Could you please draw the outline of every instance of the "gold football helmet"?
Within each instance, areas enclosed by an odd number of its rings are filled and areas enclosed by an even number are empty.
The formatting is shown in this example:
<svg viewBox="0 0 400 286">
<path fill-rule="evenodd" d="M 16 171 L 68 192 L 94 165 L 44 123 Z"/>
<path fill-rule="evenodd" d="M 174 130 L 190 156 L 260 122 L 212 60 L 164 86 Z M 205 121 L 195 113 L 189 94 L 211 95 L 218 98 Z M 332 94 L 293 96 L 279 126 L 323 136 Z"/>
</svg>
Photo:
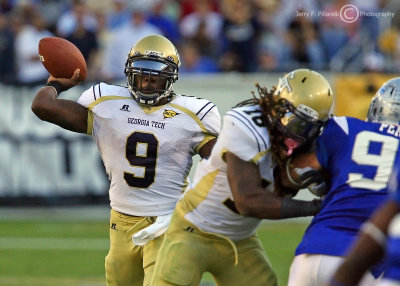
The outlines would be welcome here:
<svg viewBox="0 0 400 286">
<path fill-rule="evenodd" d="M 125 66 L 125 72 L 129 89 L 138 103 L 146 105 L 155 105 L 163 98 L 169 97 L 173 95 L 173 85 L 178 78 L 178 72 L 180 64 L 180 59 L 176 48 L 168 39 L 160 35 L 150 35 L 139 40 L 130 50 Z"/>
<path fill-rule="evenodd" d="M 367 121 L 374 122 L 381 122 L 383 121 L 398 124 L 400 124 L 400 77 L 396 77 L 384 83 L 372 99 L 368 112 L 367 117 Z"/>
<path fill-rule="evenodd" d="M 280 78 L 274 94 L 278 103 L 275 106 L 275 118 L 271 118 L 275 127 L 285 138 L 284 142 L 287 148 L 287 155 L 290 156 L 294 149 L 302 145 L 307 141 L 316 137 L 331 114 L 333 105 L 333 94 L 332 89 L 328 81 L 319 73 L 309 69 L 297 69 L 287 74 L 282 78 Z"/>
</svg>

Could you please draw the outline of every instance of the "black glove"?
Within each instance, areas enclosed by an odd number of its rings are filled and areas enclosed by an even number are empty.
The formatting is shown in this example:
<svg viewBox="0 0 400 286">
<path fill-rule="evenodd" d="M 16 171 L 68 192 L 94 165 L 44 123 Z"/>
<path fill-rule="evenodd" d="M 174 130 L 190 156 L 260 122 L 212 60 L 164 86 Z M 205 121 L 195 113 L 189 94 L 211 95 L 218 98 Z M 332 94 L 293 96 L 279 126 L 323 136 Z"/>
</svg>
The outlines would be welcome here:
<svg viewBox="0 0 400 286">
<path fill-rule="evenodd" d="M 317 184 L 318 183 L 314 183 L 307 187 L 307 188 L 310 192 L 316 196 L 321 197 L 327 194 L 328 190 L 327 183 L 324 181 Z"/>
<path fill-rule="evenodd" d="M 304 168 L 294 168 L 294 171 L 297 173 L 298 177 L 298 182 L 302 187 L 303 188 L 308 186 L 313 183 L 318 183 L 324 179 L 321 173 L 318 171 L 310 167 L 306 167 Z"/>
<path fill-rule="evenodd" d="M 327 185 L 325 181 L 326 179 L 325 174 L 324 174 L 320 171 L 314 169 L 310 167 L 307 167 L 303 168 L 294 168 L 294 171 L 297 173 L 298 177 L 298 182 L 301 186 L 301 188 L 308 188 L 311 193 L 315 195 L 320 197 L 325 195 L 328 191 Z"/>
</svg>

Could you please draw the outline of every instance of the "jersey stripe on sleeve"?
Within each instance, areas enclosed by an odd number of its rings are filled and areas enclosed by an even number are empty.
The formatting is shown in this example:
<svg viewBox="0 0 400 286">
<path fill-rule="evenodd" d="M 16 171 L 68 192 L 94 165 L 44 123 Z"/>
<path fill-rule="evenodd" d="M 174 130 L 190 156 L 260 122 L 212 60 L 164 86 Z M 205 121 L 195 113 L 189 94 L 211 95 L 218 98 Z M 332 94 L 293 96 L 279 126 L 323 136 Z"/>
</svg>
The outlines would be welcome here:
<svg viewBox="0 0 400 286">
<path fill-rule="evenodd" d="M 102 83 L 99 83 L 98 86 L 99 93 L 99 97 L 103 96 L 101 95 L 101 91 L 100 84 Z"/>
<path fill-rule="evenodd" d="M 217 105 L 212 105 L 211 108 L 210 107 L 206 113 L 205 111 L 205 113 L 200 119 L 200 121 L 204 119 L 203 118 Z"/>
<path fill-rule="evenodd" d="M 96 97 L 95 86 L 97 85 L 93 85 L 92 88 L 94 99 L 94 100 L 98 99 Z"/>
<path fill-rule="evenodd" d="M 254 131 L 258 136 L 255 136 L 257 140 L 258 142 L 260 138 L 264 147 L 264 149 L 268 149 L 268 145 L 264 137 L 249 119 L 249 118 L 244 115 L 241 113 L 235 110 L 231 110 L 231 111 L 236 113 L 248 123 L 246 124 L 245 124 L 249 129 L 253 129 Z"/>
<path fill-rule="evenodd" d="M 254 136 L 256 139 L 257 144 L 258 148 L 258 152 L 262 151 L 261 150 L 260 143 L 255 133 L 255 131 L 253 131 L 253 128 L 251 128 L 247 125 L 245 121 L 246 121 L 246 119 L 244 120 L 240 118 L 240 117 L 233 114 L 226 113 L 228 114 L 225 115 L 230 116 L 231 116 L 235 118 L 241 122 L 247 127 Z M 240 115 L 239 112 L 238 114 Z"/>
<path fill-rule="evenodd" d="M 201 109 L 196 113 L 197 117 L 203 109 L 208 105 L 212 103 L 210 102 L 206 103 L 203 107 L 202 105 Z"/>
</svg>

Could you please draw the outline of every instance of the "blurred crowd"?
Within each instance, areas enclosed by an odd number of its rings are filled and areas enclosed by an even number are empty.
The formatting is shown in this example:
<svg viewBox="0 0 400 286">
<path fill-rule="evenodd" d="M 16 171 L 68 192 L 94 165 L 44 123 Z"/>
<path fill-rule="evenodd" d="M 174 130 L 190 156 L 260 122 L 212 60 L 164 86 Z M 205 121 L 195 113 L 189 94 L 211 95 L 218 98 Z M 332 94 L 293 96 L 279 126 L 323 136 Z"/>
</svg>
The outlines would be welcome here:
<svg viewBox="0 0 400 286">
<path fill-rule="evenodd" d="M 284 71 L 300 67 L 345 72 L 400 72 L 400 1 L 379 0 L 165 0 L 5 0 L 0 0 L 0 83 L 32 85 L 41 83 L 49 76 L 39 61 L 37 47 L 40 39 L 49 36 L 63 37 L 74 43 L 82 52 L 88 64 L 88 80 L 102 81 L 123 79 L 126 56 L 133 44 L 145 35 L 156 33 L 168 37 L 178 48 L 182 62 L 180 73 L 252 72 Z M 339 13 L 340 9 L 349 3 L 365 13 L 351 23 L 342 22 Z M 384 11 L 393 12 L 393 16 L 379 16 Z"/>
</svg>

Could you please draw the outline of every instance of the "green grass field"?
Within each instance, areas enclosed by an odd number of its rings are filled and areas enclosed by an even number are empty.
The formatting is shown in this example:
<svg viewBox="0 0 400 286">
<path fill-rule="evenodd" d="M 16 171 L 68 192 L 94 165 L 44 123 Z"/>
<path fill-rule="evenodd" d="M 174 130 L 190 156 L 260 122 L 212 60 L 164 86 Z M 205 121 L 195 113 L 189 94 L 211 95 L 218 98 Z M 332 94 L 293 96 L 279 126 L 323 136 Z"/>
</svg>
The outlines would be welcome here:
<svg viewBox="0 0 400 286">
<path fill-rule="evenodd" d="M 108 249 L 108 220 L 79 220 L 65 221 L 51 218 L 8 220 L 4 217 L 0 221 L 0 286 L 23 286 L 27 285 L 34 286 L 39 285 L 43 286 L 64 285 L 89 286 L 105 285 L 104 272 L 104 258 Z M 258 232 L 280 281 L 280 285 L 286 285 L 289 267 L 292 259 L 294 250 L 301 238 L 306 226 L 306 222 L 268 222 L 262 224 Z M 205 275 L 203 279 L 205 285 L 214 285 L 210 275 Z"/>
</svg>

